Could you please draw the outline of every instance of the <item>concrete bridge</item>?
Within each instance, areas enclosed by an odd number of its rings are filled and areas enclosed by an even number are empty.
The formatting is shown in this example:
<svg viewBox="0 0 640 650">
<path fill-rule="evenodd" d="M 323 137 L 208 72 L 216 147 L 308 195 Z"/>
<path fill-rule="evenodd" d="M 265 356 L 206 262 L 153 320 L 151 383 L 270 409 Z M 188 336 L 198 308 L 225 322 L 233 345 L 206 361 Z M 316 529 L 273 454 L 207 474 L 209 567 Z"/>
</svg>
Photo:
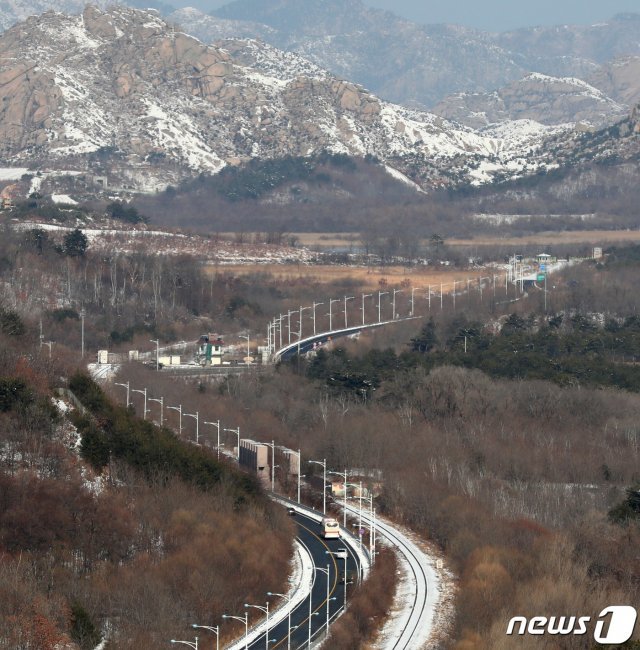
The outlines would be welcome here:
<svg viewBox="0 0 640 650">
<path fill-rule="evenodd" d="M 272 359 L 274 363 L 298 355 L 306 353 L 316 348 L 336 339 L 360 333 L 362 331 L 374 329 L 401 322 L 414 320 L 422 318 L 422 316 L 412 316 L 368 324 L 349 327 L 316 334 L 288 344 L 272 353 Z"/>
</svg>

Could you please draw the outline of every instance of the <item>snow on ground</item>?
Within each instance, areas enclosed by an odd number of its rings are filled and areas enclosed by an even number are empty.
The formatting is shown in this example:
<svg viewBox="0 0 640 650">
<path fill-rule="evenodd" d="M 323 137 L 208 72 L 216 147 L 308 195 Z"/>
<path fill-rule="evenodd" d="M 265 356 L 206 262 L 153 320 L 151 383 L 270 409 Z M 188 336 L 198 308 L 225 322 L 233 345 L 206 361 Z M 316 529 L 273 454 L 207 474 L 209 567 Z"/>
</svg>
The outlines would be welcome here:
<svg viewBox="0 0 640 650">
<path fill-rule="evenodd" d="M 584 221 L 590 220 L 595 218 L 596 214 L 506 214 L 501 214 L 497 213 L 493 214 L 477 213 L 471 216 L 474 219 L 489 222 L 498 225 L 515 223 L 520 220 L 532 219 L 549 218 L 561 220 L 570 219 Z"/>
<path fill-rule="evenodd" d="M 390 166 L 385 164 L 384 166 L 385 170 L 389 175 L 416 190 L 417 192 L 424 193 L 421 187 L 402 173 Z"/>
<path fill-rule="evenodd" d="M 41 186 L 43 179 L 43 177 L 39 175 L 34 175 L 31 181 L 29 189 L 27 193 L 27 197 L 40 191 Z"/>
<path fill-rule="evenodd" d="M 129 254 L 140 251 L 153 251 L 157 256 L 176 255 L 190 255 L 219 265 L 254 264 L 287 264 L 294 263 L 311 264 L 317 261 L 321 255 L 303 247 L 299 248 L 262 244 L 238 244 L 224 240 L 215 241 L 204 237 L 157 230 L 132 229 L 110 227 L 100 228 L 84 228 L 81 223 L 70 226 L 25 221 L 11 223 L 14 230 L 27 230 L 38 228 L 53 232 L 69 232 L 77 227 L 81 229 L 89 241 L 92 250 L 100 250 L 106 253 Z"/>
<path fill-rule="evenodd" d="M 56 398 L 52 398 L 52 401 L 54 405 L 61 414 L 65 414 L 70 410 L 70 406 L 65 403 L 62 399 Z"/>
<path fill-rule="evenodd" d="M 422 549 L 429 558 L 437 578 L 438 594 L 438 602 L 434 610 L 428 642 L 420 650 L 437 650 L 444 645 L 444 640 L 448 638 L 455 614 L 455 576 L 445 565 L 442 553 L 411 532 L 406 529 L 395 527 L 415 543 L 418 548 Z M 372 646 L 372 650 L 384 650 L 392 645 L 394 640 L 398 638 L 401 628 L 405 621 L 404 613 L 407 607 L 411 606 L 415 589 L 413 575 L 408 564 L 401 561 L 399 567 L 398 583 L 390 615 Z M 385 544 L 383 537 L 380 543 Z"/>
<path fill-rule="evenodd" d="M 8 167 L 4 168 L 0 167 L 0 181 L 9 181 L 20 180 L 22 176 L 29 173 L 29 169 L 27 168 Z"/>
<path fill-rule="evenodd" d="M 68 195 L 64 194 L 52 194 L 51 197 L 52 201 L 57 204 L 78 205 L 78 202 L 73 199 Z"/>
<path fill-rule="evenodd" d="M 120 368 L 120 364 L 102 364 L 92 363 L 87 366 L 92 378 L 96 381 L 106 381 L 115 378 Z"/>
<path fill-rule="evenodd" d="M 403 648 L 407 650 L 436 650 L 441 644 L 441 639 L 445 636 L 453 614 L 453 582 L 450 575 L 443 569 L 442 558 L 436 557 L 433 549 L 428 547 L 416 534 L 384 518 L 377 516 L 376 521 L 379 543 L 391 545 L 397 552 L 400 563 L 400 576 L 391 614 L 380 633 L 375 646 L 378 650 L 389 648 Z M 346 506 L 351 515 L 358 513 L 358 509 L 353 506 Z M 363 511 L 361 515 L 367 526 L 370 517 Z"/>
</svg>

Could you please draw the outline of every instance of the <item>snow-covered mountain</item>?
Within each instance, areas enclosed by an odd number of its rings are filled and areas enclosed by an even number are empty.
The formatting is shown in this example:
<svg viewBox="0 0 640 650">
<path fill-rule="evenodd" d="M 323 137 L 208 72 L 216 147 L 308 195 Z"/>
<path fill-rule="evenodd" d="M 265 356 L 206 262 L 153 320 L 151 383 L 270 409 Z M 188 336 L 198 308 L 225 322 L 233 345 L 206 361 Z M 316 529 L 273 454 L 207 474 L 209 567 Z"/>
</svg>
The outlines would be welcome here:
<svg viewBox="0 0 640 650">
<path fill-rule="evenodd" d="M 493 174 L 517 174 L 527 165 L 536 165 L 531 156 L 547 135 L 566 129 L 546 127 L 526 120 L 512 122 L 506 127 L 478 132 L 424 112 L 414 111 L 381 101 L 360 86 L 337 78 L 297 55 L 251 40 L 234 40 L 212 47 L 176 30 L 154 13 L 119 7 L 103 11 L 89 6 L 79 17 L 50 12 L 22 23 L 0 35 L 0 81 L 3 101 L 0 111 L 0 155 L 10 163 L 41 163 L 56 160 L 59 164 L 106 169 L 128 186 L 161 185 L 197 171 L 216 172 L 225 166 L 257 157 L 305 156 L 322 150 L 380 157 L 423 185 L 490 180 Z"/>
<path fill-rule="evenodd" d="M 446 118 L 477 128 L 497 123 L 515 120 L 528 119 L 544 124 L 553 125 L 566 124 L 574 121 L 585 127 L 597 127 L 612 123 L 627 117 L 630 111 L 629 105 L 616 102 L 599 89 L 580 79 L 552 77 L 538 73 L 531 73 L 523 78 L 491 93 L 462 93 L 450 96 L 434 107 L 433 112 Z"/>
<path fill-rule="evenodd" d="M 380 97 L 410 107 L 432 110 L 438 104 L 438 112 L 475 125 L 486 119 L 511 119 L 519 113 L 550 125 L 565 122 L 613 123 L 620 116 L 619 107 L 629 112 L 640 94 L 640 76 L 621 73 L 618 61 L 640 56 L 640 14 L 622 14 L 598 25 L 568 25 L 527 28 L 496 34 L 454 25 L 420 25 L 366 5 L 362 0 L 236 0 L 208 15 L 191 7 L 175 10 L 161 0 L 124 0 L 123 4 L 136 8 L 156 7 L 173 25 L 209 44 L 227 38 L 257 38 L 283 50 L 293 52 L 344 79 L 361 84 Z M 50 9 L 76 15 L 82 12 L 85 0 L 0 0 L 0 29 Z M 549 103 L 528 96 L 529 73 L 538 73 L 553 79 Z M 570 87 L 572 79 L 586 82 L 607 96 L 601 99 L 587 96 L 592 92 Z M 114 3 L 110 0 L 96 0 L 93 4 L 102 9 Z M 488 105 L 465 112 L 463 105 L 477 106 L 479 101 Z M 520 95 L 524 106 L 518 109 Z M 500 98 L 487 96 L 497 92 Z M 636 95 L 635 101 L 625 99 Z"/>
<path fill-rule="evenodd" d="M 618 14 L 605 23 L 593 25 L 564 25 L 544 27 L 529 27 L 502 33 L 491 33 L 455 25 L 419 25 L 384 11 L 373 9 L 360 0 L 235 0 L 213 12 L 217 18 L 267 26 L 272 31 L 260 37 L 283 49 L 294 51 L 336 74 L 363 84 L 382 97 L 403 104 L 430 108 L 451 94 L 492 92 L 535 72 L 552 77 L 581 79 L 604 91 L 601 86 L 590 81 L 591 76 L 616 59 L 640 55 L 640 14 Z M 207 42 L 214 35 L 208 32 L 212 19 L 202 20 L 193 12 L 184 27 Z M 635 88 L 640 89 L 640 82 L 636 77 Z"/>
</svg>

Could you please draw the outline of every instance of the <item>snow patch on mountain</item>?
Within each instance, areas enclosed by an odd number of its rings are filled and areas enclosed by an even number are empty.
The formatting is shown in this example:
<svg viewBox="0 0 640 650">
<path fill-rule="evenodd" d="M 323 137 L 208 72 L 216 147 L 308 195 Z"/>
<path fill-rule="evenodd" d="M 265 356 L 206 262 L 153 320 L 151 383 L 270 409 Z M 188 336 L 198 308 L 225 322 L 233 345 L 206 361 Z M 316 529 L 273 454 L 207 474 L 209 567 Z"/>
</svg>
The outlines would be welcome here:
<svg viewBox="0 0 640 650">
<path fill-rule="evenodd" d="M 384 165 L 385 171 L 391 176 L 396 179 L 420 193 L 424 193 L 424 190 L 416 183 L 400 172 L 394 168 L 388 165 Z"/>
</svg>

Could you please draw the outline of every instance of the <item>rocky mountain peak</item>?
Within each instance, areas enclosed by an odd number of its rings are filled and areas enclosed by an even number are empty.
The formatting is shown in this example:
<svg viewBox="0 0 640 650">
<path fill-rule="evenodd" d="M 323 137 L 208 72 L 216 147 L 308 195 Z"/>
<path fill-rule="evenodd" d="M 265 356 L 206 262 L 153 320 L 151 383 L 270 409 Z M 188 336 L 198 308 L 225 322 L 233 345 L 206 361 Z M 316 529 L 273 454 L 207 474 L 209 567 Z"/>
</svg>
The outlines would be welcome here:
<svg viewBox="0 0 640 650">
<path fill-rule="evenodd" d="M 169 25 L 158 13 L 121 7 L 102 9 L 91 5 L 78 17 L 50 12 L 23 22 L 0 36 L 0 76 L 5 98 L 0 109 L 0 154 L 8 161 L 65 165 L 117 177 L 117 183 L 138 188 L 163 186 L 198 171 L 212 172 L 254 158 L 310 155 L 322 151 L 360 155 L 372 154 L 399 169 L 424 186 L 488 181 L 497 173 L 515 174 L 536 163 L 526 158 L 552 130 L 528 120 L 520 120 L 500 129 L 476 132 L 429 113 L 407 109 L 384 102 L 357 83 L 335 77 L 303 57 L 254 40 L 233 39 L 209 46 Z"/>
</svg>

